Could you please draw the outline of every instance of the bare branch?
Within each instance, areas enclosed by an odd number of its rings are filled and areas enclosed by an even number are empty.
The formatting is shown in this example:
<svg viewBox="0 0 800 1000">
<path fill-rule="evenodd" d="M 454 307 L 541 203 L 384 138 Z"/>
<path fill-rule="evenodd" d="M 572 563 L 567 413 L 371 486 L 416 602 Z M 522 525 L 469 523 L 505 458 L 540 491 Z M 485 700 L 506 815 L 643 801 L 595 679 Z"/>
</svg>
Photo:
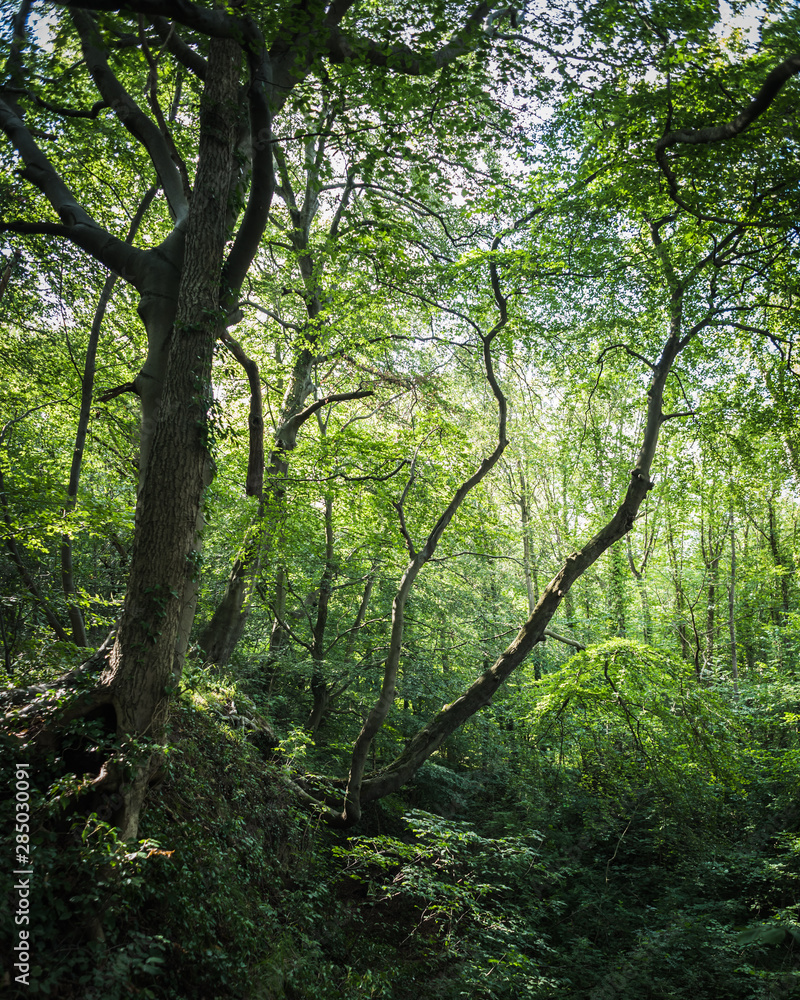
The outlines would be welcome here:
<svg viewBox="0 0 800 1000">
<path fill-rule="evenodd" d="M 165 48 L 180 62 L 200 79 L 205 80 L 207 69 L 207 62 L 205 58 L 187 44 L 183 40 L 175 29 L 175 25 L 170 23 L 164 16 L 153 16 L 151 21 Z"/>
<path fill-rule="evenodd" d="M 475 50 L 487 39 L 481 28 L 485 19 L 492 9 L 490 4 L 480 3 L 467 18 L 462 29 L 453 35 L 447 43 L 438 49 L 419 53 L 408 46 L 399 44 L 387 46 L 371 39 L 350 37 L 338 29 L 338 25 L 330 24 L 326 46 L 329 59 L 336 64 L 343 64 L 348 62 L 365 63 L 405 75 L 418 76 L 430 75 Z"/>
<path fill-rule="evenodd" d="M 242 39 L 241 19 L 227 14 L 223 9 L 202 7 L 188 0 L 126 0 L 123 7 L 129 11 L 144 14 L 152 19 L 156 17 L 169 17 L 210 37 Z M 53 0 L 56 4 L 73 10 L 80 9 L 118 13 L 121 6 L 119 0 Z"/>
<path fill-rule="evenodd" d="M 401 518 L 401 529 L 409 547 L 410 561 L 399 583 L 392 607 L 392 620 L 389 649 L 385 664 L 381 691 L 366 720 L 353 748 L 344 805 L 341 814 L 328 815 L 329 822 L 336 825 L 348 825 L 360 819 L 363 777 L 370 745 L 383 724 L 394 701 L 404 633 L 405 606 L 420 570 L 433 556 L 442 536 L 468 494 L 498 463 L 507 444 L 507 401 L 495 377 L 491 352 L 492 341 L 508 321 L 506 299 L 502 292 L 494 258 L 490 258 L 490 278 L 500 317 L 490 333 L 481 336 L 485 374 L 498 406 L 497 442 L 491 454 L 484 458 L 472 475 L 462 482 L 429 533 L 422 547 L 415 553 L 402 514 L 402 506 L 413 479 L 413 470 L 399 503 L 395 505 Z M 491 246 L 495 252 L 502 237 L 497 237 Z"/>
<path fill-rule="evenodd" d="M 97 397 L 99 402 L 107 402 L 115 398 L 120 395 L 127 393 L 132 393 L 139 396 L 139 393 L 134 382 L 128 382 L 103 392 Z"/>
<path fill-rule="evenodd" d="M 71 118 L 96 119 L 100 111 L 109 106 L 107 101 L 101 100 L 95 102 L 89 110 L 68 108 L 53 103 L 45 100 L 28 89 L 20 87 L 7 87 L 3 89 L 5 94 L 23 96 L 29 99 L 38 107 L 63 117 Z"/>
<path fill-rule="evenodd" d="M 652 370 L 654 366 L 652 362 L 644 356 L 635 351 L 627 345 L 623 343 L 616 343 L 606 347 L 599 355 L 596 363 L 600 364 L 603 360 L 606 354 L 614 350 L 622 349 L 632 357 L 640 361 Z"/>
<path fill-rule="evenodd" d="M 576 640 L 564 636 L 549 629 L 545 629 L 543 634 L 548 637 L 580 650 L 585 650 L 587 647 Z"/>
<path fill-rule="evenodd" d="M 338 402 L 364 398 L 374 395 L 374 390 L 360 390 L 354 392 L 331 394 L 315 401 L 301 411 L 295 414 L 279 427 L 275 436 L 283 441 L 294 440 L 301 425 L 311 416 L 326 405 Z"/>
</svg>

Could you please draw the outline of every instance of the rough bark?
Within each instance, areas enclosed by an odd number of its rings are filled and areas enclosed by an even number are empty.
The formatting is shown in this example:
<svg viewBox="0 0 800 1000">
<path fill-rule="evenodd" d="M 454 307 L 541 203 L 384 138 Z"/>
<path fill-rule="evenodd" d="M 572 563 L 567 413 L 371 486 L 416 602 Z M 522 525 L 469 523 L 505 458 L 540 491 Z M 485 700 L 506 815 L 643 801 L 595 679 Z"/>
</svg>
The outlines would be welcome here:
<svg viewBox="0 0 800 1000">
<path fill-rule="evenodd" d="M 185 585 L 197 571 L 196 531 L 208 463 L 208 412 L 211 399 L 210 377 L 213 346 L 225 323 L 220 311 L 220 278 L 228 229 L 228 199 L 237 114 L 240 49 L 232 40 L 213 40 L 210 49 L 208 75 L 201 111 L 199 156 L 173 330 L 168 337 L 168 365 L 138 505 L 138 518 L 125 603 L 119 631 L 102 682 L 109 688 L 119 733 L 158 740 L 163 730 L 173 678 L 175 642 L 179 632 Z M 139 812 L 153 763 L 146 752 L 136 768 L 133 780 L 124 786 L 122 811 L 116 819 L 124 837 L 136 836 Z"/>
</svg>

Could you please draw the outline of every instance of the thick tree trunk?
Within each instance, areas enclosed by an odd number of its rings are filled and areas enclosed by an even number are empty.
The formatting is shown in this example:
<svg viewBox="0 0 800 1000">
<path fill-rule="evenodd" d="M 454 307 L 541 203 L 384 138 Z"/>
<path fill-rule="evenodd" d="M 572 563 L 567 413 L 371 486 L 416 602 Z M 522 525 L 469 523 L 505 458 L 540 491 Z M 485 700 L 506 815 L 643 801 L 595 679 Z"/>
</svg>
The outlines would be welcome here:
<svg viewBox="0 0 800 1000">
<path fill-rule="evenodd" d="M 219 310 L 221 273 L 228 226 L 228 200 L 237 113 L 240 49 L 234 41 L 215 39 L 211 41 L 207 81 L 201 111 L 199 156 L 173 330 L 163 341 L 168 363 L 156 417 L 145 416 L 142 456 L 145 469 L 137 510 L 137 524 L 127 593 L 120 627 L 103 680 L 109 690 L 120 736 L 158 739 L 164 729 L 170 692 L 174 685 L 174 652 L 181 621 L 186 586 L 196 571 L 196 530 L 208 466 L 208 412 L 211 399 L 211 365 L 213 345 L 225 322 Z M 115 819 L 126 839 L 136 837 L 140 809 L 153 764 L 152 755 L 145 751 L 134 765 L 134 778 L 121 789 L 123 807 Z M 152 429 L 145 421 L 155 419 Z"/>
</svg>

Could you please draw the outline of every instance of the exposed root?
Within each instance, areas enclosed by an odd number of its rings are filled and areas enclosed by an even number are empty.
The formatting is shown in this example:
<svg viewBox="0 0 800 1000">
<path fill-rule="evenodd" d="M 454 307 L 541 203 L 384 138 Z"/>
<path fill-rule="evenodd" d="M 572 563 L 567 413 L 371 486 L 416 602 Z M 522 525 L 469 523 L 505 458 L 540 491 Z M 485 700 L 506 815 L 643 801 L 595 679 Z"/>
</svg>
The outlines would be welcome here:
<svg viewBox="0 0 800 1000">
<path fill-rule="evenodd" d="M 98 650 L 78 667 L 48 683 L 0 691 L 0 708 L 9 731 L 42 752 L 60 756 L 67 772 L 86 780 L 76 789 L 72 811 L 95 813 L 98 818 L 119 828 L 121 839 L 136 839 L 142 806 L 149 785 L 161 767 L 161 753 L 145 752 L 137 761 L 123 760 L 110 744 L 119 734 L 118 716 L 114 701 L 113 685 L 105 679 L 98 681 L 107 665 L 115 637 L 112 632 Z M 70 732 L 68 725 L 78 720 L 101 721 L 100 732 L 92 737 Z M 167 702 L 160 708 L 161 722 L 166 722 Z"/>
<path fill-rule="evenodd" d="M 106 666 L 115 638 L 113 631 L 98 649 L 82 664 L 54 680 L 44 684 L 0 690 L 0 710 L 6 723 L 11 726 L 18 721 L 42 715 L 58 715 L 58 721 L 64 722 L 80 717 L 110 701 L 110 694 L 107 688 L 100 686 L 93 686 L 97 677 Z"/>
</svg>

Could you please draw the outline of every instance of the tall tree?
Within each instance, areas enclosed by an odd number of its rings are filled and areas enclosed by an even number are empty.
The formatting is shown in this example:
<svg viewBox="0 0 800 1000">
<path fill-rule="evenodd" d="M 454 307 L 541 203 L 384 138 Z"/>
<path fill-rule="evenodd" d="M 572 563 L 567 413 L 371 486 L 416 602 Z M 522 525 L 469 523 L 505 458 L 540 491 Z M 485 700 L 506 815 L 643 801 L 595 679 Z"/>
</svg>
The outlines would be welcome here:
<svg viewBox="0 0 800 1000">
<path fill-rule="evenodd" d="M 391 78 L 427 79 L 474 51 L 487 49 L 500 12 L 487 3 L 443 17 L 437 10 L 422 11 L 406 29 L 391 31 L 388 40 L 373 39 L 371 32 L 392 22 L 360 3 L 287 4 L 257 16 L 180 0 L 132 0 L 123 16 L 110 15 L 120 4 L 98 0 L 94 3 L 63 2 L 69 20 L 59 19 L 59 42 L 68 59 L 78 54 L 80 82 L 64 88 L 70 99 L 79 94 L 84 103 L 75 109 L 42 97 L 25 57 L 24 24 L 31 5 L 20 8 L 0 106 L 0 127 L 20 164 L 23 186 L 15 189 L 18 217 L 0 223 L 2 231 L 23 236 L 42 235 L 71 241 L 136 288 L 148 344 L 147 359 L 131 384 L 142 405 L 137 523 L 124 608 L 118 631 L 91 704 L 112 706 L 119 735 L 159 738 L 170 692 L 180 671 L 194 609 L 203 492 L 213 472 L 209 452 L 212 435 L 211 353 L 236 313 L 239 292 L 262 237 L 275 185 L 273 124 L 304 79 L 342 65 L 352 89 L 382 92 Z M 46 118 L 57 132 L 70 114 L 121 141 L 120 129 L 126 130 L 143 151 L 165 197 L 171 228 L 148 248 L 130 245 L 115 234 L 110 214 L 66 178 L 80 175 L 81 148 L 48 156 L 42 145 L 40 125 Z M 118 789 L 124 802 L 116 819 L 126 837 L 135 836 L 141 804 L 156 758 L 145 752 L 129 783 L 118 766 L 108 765 L 100 781 L 105 789 Z M 173 134 L 162 108 L 165 84 L 177 102 L 187 92 L 201 101 L 197 142 Z M 38 192 L 49 209 L 32 217 L 24 211 L 25 190 Z M 428 86 L 408 88 L 407 106 L 432 101 Z M 150 110 L 141 108 L 136 93 L 146 93 Z M 85 702 L 72 713 L 86 712 Z"/>
</svg>

